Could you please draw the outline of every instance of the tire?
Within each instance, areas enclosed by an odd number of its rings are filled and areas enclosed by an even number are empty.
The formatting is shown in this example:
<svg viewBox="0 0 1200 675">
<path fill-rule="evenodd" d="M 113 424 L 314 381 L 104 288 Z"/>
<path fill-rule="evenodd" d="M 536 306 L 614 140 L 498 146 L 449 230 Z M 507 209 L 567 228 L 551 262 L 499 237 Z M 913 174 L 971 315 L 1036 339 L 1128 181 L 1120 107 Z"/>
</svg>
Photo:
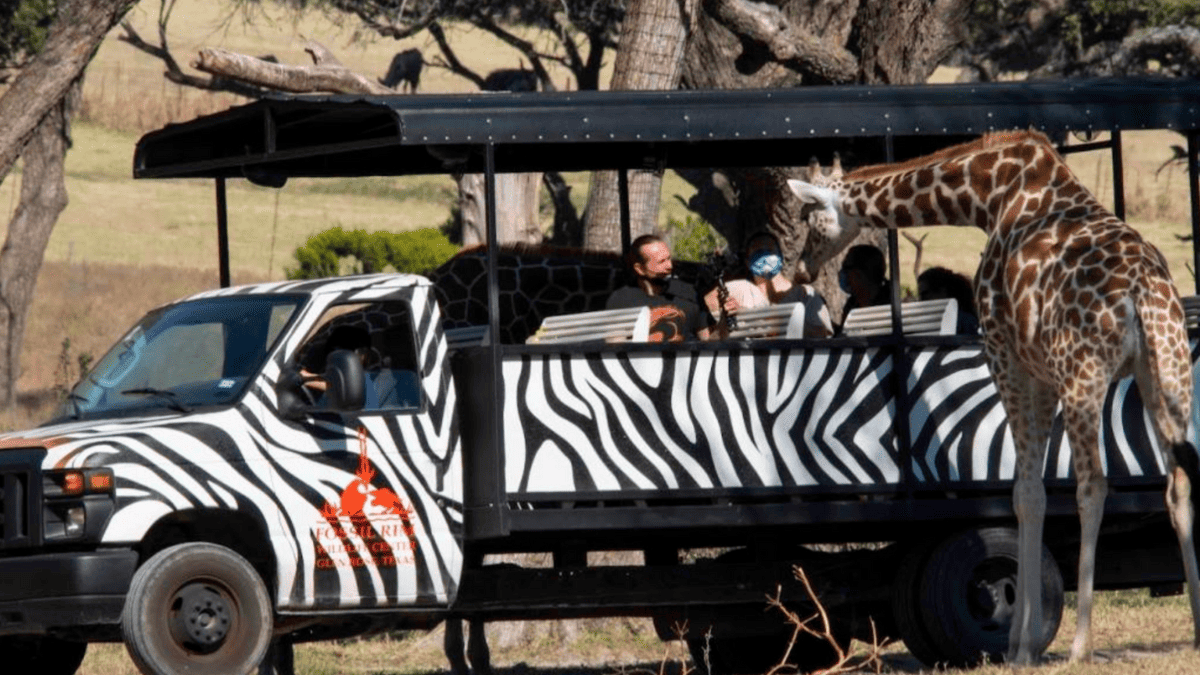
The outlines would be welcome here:
<svg viewBox="0 0 1200 675">
<path fill-rule="evenodd" d="M 1011 528 L 987 528 L 968 531 L 949 538 L 934 550 L 925 566 L 920 595 L 925 624 L 938 655 L 937 663 L 958 667 L 973 666 L 983 661 L 1000 662 L 1005 658 L 1015 605 L 1018 539 L 1016 530 Z M 1041 550 L 1043 615 L 1042 635 L 1035 650 L 1036 655 L 1042 653 L 1054 638 L 1061 620 L 1064 602 L 1063 580 L 1058 565 L 1044 545 Z"/>
<path fill-rule="evenodd" d="M 267 653 L 273 629 L 272 606 L 264 583 L 254 568 L 236 552 L 216 544 L 199 542 L 179 544 L 160 551 L 144 563 L 135 574 L 125 602 L 121 620 L 122 635 L 130 656 L 141 672 L 147 675 L 173 675 L 184 672 L 195 675 L 243 675 L 256 669 Z"/>
<path fill-rule="evenodd" d="M 39 675 L 72 675 L 77 671 L 86 654 L 87 643 L 68 641 L 48 636 L 9 636 L 0 638 L 0 646 L 5 672 L 28 673 Z"/>
<path fill-rule="evenodd" d="M 940 652 L 933 642 L 921 604 L 921 579 L 935 542 L 922 542 L 912 546 L 900 560 L 891 596 L 891 605 L 897 632 L 912 655 L 927 666 L 935 667 L 940 657 Z"/>
</svg>

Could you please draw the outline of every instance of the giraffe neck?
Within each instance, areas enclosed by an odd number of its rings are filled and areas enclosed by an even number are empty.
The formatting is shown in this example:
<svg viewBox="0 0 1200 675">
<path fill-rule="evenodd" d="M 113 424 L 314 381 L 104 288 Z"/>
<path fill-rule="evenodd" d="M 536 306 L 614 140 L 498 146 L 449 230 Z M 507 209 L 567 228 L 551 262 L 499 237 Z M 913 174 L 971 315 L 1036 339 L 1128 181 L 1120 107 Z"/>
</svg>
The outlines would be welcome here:
<svg viewBox="0 0 1200 675">
<path fill-rule="evenodd" d="M 1026 132 L 1005 138 L 1004 144 L 988 145 L 989 137 L 904 164 L 868 167 L 847 175 L 844 180 L 842 207 L 846 214 L 868 227 L 907 227 L 937 225 L 976 226 L 991 234 L 1045 218 L 1051 212 L 1083 207 L 1089 210 L 1102 207 L 1077 180 L 1046 138 L 1040 134 Z"/>
</svg>

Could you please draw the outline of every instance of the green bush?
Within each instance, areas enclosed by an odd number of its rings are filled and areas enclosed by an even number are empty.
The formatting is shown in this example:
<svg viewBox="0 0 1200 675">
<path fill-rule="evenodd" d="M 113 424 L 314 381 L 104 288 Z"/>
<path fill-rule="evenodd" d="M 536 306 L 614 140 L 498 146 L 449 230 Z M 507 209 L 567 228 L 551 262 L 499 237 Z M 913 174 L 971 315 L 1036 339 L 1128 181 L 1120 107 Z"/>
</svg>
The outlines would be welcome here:
<svg viewBox="0 0 1200 675">
<path fill-rule="evenodd" d="M 672 258 L 676 260 L 699 262 L 706 262 L 715 250 L 724 249 L 727 245 L 725 238 L 720 234 L 706 221 L 688 214 L 683 221 L 673 218 L 668 221 L 667 233 L 672 253 Z"/>
<path fill-rule="evenodd" d="M 428 228 L 396 233 L 381 231 L 369 233 L 363 230 L 345 231 L 339 225 L 309 237 L 305 245 L 297 248 L 294 255 L 299 267 L 286 269 L 288 279 L 309 279 L 352 274 L 364 274 L 387 271 L 427 274 L 457 253 L 458 248 L 436 229 Z"/>
</svg>

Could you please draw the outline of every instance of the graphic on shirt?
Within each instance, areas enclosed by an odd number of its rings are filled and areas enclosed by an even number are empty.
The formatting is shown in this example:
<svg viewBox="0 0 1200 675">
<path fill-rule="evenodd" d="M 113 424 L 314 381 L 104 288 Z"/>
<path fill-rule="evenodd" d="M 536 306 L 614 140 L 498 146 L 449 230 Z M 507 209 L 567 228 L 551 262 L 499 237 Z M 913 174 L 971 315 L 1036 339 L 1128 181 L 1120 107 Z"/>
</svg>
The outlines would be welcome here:
<svg viewBox="0 0 1200 675">
<path fill-rule="evenodd" d="M 670 304 L 650 308 L 650 326 L 648 338 L 648 342 L 680 342 L 684 340 L 685 332 L 686 316 L 680 309 Z"/>
</svg>

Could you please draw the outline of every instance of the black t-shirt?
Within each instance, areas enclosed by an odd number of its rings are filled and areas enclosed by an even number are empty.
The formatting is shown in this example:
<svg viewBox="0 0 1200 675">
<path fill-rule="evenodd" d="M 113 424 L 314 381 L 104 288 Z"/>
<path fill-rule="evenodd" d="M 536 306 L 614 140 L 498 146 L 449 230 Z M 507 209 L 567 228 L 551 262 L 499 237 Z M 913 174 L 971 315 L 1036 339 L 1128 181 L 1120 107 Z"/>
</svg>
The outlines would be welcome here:
<svg viewBox="0 0 1200 675">
<path fill-rule="evenodd" d="M 702 310 L 694 288 L 688 284 L 677 279 L 670 279 L 665 292 L 654 296 L 649 295 L 636 285 L 619 288 L 610 295 L 605 309 L 623 309 L 646 306 L 651 308 L 650 341 L 667 342 L 697 339 L 698 331 L 707 327 L 709 322 L 706 310 Z"/>
</svg>

